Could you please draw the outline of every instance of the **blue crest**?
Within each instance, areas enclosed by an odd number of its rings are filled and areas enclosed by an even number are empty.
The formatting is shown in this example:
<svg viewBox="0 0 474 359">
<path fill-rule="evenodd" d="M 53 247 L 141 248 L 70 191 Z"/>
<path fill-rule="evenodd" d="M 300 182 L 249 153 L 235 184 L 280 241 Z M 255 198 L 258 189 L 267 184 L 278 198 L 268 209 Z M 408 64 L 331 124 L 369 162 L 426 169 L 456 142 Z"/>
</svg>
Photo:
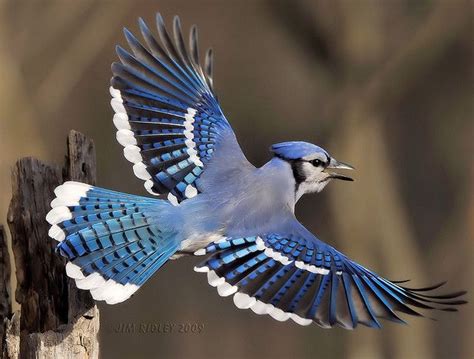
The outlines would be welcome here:
<svg viewBox="0 0 474 359">
<path fill-rule="evenodd" d="M 275 144 L 271 146 L 270 150 L 278 156 L 285 159 L 291 160 L 298 159 L 315 154 L 316 153 L 321 153 L 329 157 L 329 153 L 320 147 L 310 143 L 301 141 L 289 141 Z"/>
</svg>

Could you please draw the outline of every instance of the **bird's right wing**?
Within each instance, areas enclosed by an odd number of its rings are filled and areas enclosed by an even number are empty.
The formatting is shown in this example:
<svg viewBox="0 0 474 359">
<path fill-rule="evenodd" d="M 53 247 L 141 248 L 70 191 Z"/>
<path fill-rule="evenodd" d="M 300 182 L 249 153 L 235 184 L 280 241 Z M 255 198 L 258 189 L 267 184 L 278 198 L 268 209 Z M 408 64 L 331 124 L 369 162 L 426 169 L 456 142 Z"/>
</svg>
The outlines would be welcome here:
<svg viewBox="0 0 474 359">
<path fill-rule="evenodd" d="M 404 287 L 398 282 L 388 280 L 380 276 L 351 260 L 330 246 L 322 242 L 309 233 L 302 235 L 268 234 L 242 238 L 232 238 L 212 243 L 194 254 L 210 256 L 194 270 L 207 273 L 209 284 L 217 288 L 219 295 L 224 296 L 234 295 L 233 299 L 236 306 L 242 309 L 250 309 L 258 314 L 268 314 L 280 321 L 291 319 L 302 325 L 308 325 L 313 322 L 322 327 L 329 328 L 337 325 L 347 329 L 354 329 L 359 323 L 371 327 L 381 327 L 378 317 L 401 323 L 405 323 L 396 313 L 397 311 L 412 315 L 421 316 L 414 308 L 455 311 L 454 305 L 466 303 L 455 298 L 466 292 L 461 292 L 443 295 L 427 294 L 443 284 L 417 289 Z"/>
<path fill-rule="evenodd" d="M 209 164 L 216 158 L 216 154 L 228 158 L 221 160 L 222 166 L 216 166 L 222 171 L 236 169 L 249 165 L 238 144 L 233 131 L 223 114 L 213 90 L 212 69 L 212 51 L 207 51 L 204 68 L 200 65 L 196 26 L 191 29 L 189 41 L 189 52 L 184 43 L 179 18 L 175 17 L 173 27 L 173 40 L 166 30 L 162 17 L 157 13 L 157 26 L 161 45 L 155 38 L 143 20 L 139 20 L 140 30 L 147 46 L 142 45 L 132 33 L 125 29 L 125 37 L 131 49 L 131 54 L 118 45 L 117 51 L 120 61 L 112 64 L 113 75 L 110 90 L 112 97 L 111 104 L 115 112 L 114 123 L 117 128 L 117 141 L 124 146 L 124 156 L 134 164 L 133 169 L 136 176 L 145 181 L 145 187 L 151 194 L 168 194 L 168 198 L 174 205 L 203 191 L 199 180 Z M 213 176 L 219 177 L 219 171 L 214 171 Z"/>
</svg>

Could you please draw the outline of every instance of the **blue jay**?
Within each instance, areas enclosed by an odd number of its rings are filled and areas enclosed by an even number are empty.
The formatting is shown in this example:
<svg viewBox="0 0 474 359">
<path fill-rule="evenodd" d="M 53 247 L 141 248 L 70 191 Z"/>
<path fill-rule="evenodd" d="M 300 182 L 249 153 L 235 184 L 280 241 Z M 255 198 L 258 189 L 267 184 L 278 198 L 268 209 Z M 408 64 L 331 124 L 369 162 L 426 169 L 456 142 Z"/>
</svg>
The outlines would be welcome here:
<svg viewBox="0 0 474 359">
<path fill-rule="evenodd" d="M 254 167 L 245 157 L 228 122 L 219 105 L 213 87 L 213 52 L 208 50 L 202 67 L 200 63 L 196 27 L 191 28 L 188 49 L 183 38 L 179 17 L 174 18 L 172 34 L 166 30 L 162 17 L 158 13 L 156 17 L 159 40 L 152 33 L 143 20 L 138 19 L 143 43 L 125 28 L 124 33 L 131 52 L 117 46 L 116 51 L 120 61 L 113 63 L 110 92 L 117 138 L 128 161 L 132 162 L 135 175 L 142 180 L 147 191 L 160 198 L 145 197 L 117 192 L 76 182 L 66 182 L 55 189 L 55 198 L 46 219 L 51 225 L 49 235 L 59 242 L 56 250 L 68 260 L 66 271 L 80 289 L 89 290 L 93 298 L 113 304 L 125 301 L 168 261 L 187 255 L 205 256 L 204 261 L 195 267 L 195 271 L 207 274 L 208 283 L 222 296 L 232 296 L 237 308 L 249 309 L 258 314 L 267 314 L 279 321 L 291 320 L 302 325 L 313 323 L 326 328 L 338 326 L 352 330 L 359 324 L 379 328 L 381 318 L 404 324 L 397 312 L 420 316 L 415 308 L 455 311 L 454 305 L 465 303 L 458 298 L 463 292 L 441 295 L 427 294 L 444 283 L 425 288 L 407 288 L 400 282 L 390 281 L 357 263 L 310 233 L 294 216 L 295 205 L 303 194 L 319 192 L 333 179 L 352 181 L 350 177 L 335 171 L 354 169 L 349 165 L 338 161 L 325 150 L 313 144 L 298 141 L 279 143 L 271 146 L 272 159 L 260 168 Z"/>
</svg>

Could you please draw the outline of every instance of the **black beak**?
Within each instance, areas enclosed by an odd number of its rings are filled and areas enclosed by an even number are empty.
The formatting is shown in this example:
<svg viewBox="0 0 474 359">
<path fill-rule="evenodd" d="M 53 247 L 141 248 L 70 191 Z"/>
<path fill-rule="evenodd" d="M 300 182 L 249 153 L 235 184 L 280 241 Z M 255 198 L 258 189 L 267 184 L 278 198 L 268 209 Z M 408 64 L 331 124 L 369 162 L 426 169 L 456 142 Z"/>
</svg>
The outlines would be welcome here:
<svg viewBox="0 0 474 359">
<path fill-rule="evenodd" d="M 354 167 L 348 164 L 341 162 L 338 161 L 333 158 L 331 158 L 329 164 L 327 168 L 330 169 L 339 169 L 354 170 Z M 336 173 L 328 172 L 331 175 L 327 178 L 336 179 L 337 179 L 345 181 L 354 181 L 351 177 Z"/>
<path fill-rule="evenodd" d="M 354 181 L 354 179 L 350 177 L 343 175 L 335 173 L 333 173 L 327 178 L 336 179 L 337 179 L 345 181 Z"/>
</svg>

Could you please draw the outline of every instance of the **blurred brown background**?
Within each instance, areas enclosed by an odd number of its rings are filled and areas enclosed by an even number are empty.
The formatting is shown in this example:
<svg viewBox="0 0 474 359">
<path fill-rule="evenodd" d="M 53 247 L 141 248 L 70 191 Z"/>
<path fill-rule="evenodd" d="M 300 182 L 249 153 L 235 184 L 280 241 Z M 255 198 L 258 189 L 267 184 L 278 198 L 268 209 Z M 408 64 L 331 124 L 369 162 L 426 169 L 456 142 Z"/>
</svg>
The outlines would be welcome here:
<svg viewBox="0 0 474 359">
<path fill-rule="evenodd" d="M 472 302 L 473 284 L 474 215 L 473 116 L 473 3 L 468 1 L 348 1 L 104 1 L 77 0 L 48 1 L 0 0 L 0 222 L 4 223 L 10 195 L 10 168 L 18 157 L 29 155 L 61 163 L 65 148 L 65 137 L 70 129 L 80 130 L 95 140 L 98 152 L 99 186 L 144 195 L 142 181 L 135 178 L 115 138 L 108 92 L 111 62 L 115 60 L 114 45 L 123 44 L 122 25 L 137 31 L 136 18 L 142 16 L 153 26 L 154 12 L 161 11 L 167 23 L 178 13 L 186 29 L 193 23 L 199 24 L 201 49 L 211 45 L 215 51 L 215 84 L 222 106 L 233 127 L 248 158 L 257 166 L 269 159 L 268 145 L 285 140 L 306 140 L 320 145 L 357 168 L 355 183 L 332 183 L 323 193 L 302 199 L 297 210 L 300 219 L 315 233 L 355 259 L 391 279 L 413 279 L 413 286 L 423 286 L 441 280 L 449 280 L 448 290 L 468 289 L 467 299 Z M 100 305 L 102 358 L 316 358 L 474 358 L 474 314 L 472 303 L 461 308 L 460 313 L 436 313 L 437 322 L 410 317 L 408 327 L 386 323 L 381 331 L 362 327 L 352 332 L 305 327 L 236 309 L 230 299 L 221 299 L 202 275 L 193 272 L 194 259 L 186 259 L 165 267 L 128 302 L 114 306 Z M 204 324 L 202 334 L 116 333 L 115 329 L 120 323 Z"/>
</svg>

